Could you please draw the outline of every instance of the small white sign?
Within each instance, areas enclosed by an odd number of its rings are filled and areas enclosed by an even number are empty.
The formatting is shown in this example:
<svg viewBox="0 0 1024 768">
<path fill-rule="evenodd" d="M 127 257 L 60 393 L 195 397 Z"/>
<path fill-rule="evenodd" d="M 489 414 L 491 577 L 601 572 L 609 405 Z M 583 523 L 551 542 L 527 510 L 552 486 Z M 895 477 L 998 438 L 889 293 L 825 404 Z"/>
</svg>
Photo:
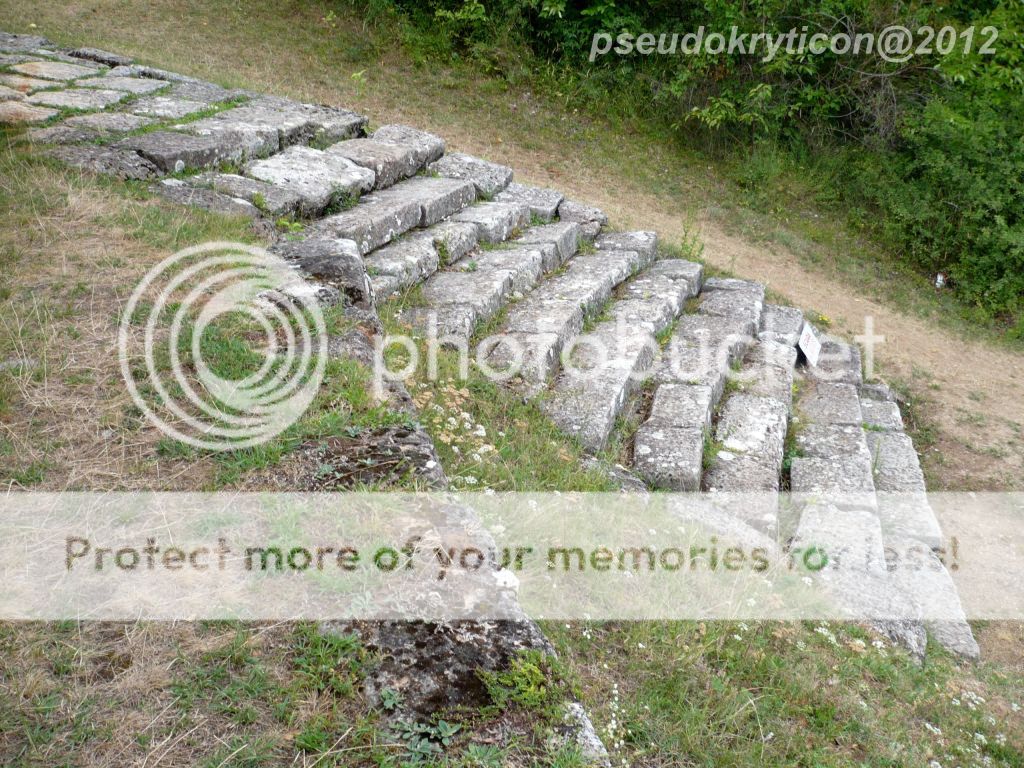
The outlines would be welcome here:
<svg viewBox="0 0 1024 768">
<path fill-rule="evenodd" d="M 817 366 L 821 350 L 821 343 L 817 337 L 811 324 L 806 321 L 803 326 L 800 338 L 798 344 L 800 349 L 803 353 L 811 366 Z"/>
</svg>

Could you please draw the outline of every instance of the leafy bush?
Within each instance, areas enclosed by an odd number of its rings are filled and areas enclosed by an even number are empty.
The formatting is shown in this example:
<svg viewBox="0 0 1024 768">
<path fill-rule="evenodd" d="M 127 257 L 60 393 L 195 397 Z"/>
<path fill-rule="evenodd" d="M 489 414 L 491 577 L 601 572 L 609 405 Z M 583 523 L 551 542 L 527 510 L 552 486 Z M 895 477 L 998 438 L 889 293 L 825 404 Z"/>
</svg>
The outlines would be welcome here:
<svg viewBox="0 0 1024 768">
<path fill-rule="evenodd" d="M 821 184 L 834 187 L 821 196 L 859 213 L 896 255 L 924 274 L 946 273 L 962 299 L 986 317 L 1003 317 L 1024 336 L 1024 233 L 1021 229 L 1024 143 L 1024 4 L 1017 0 L 953 0 L 945 4 L 881 0 L 435 0 L 372 0 L 375 7 L 386 6 L 407 22 L 406 42 L 428 58 L 471 58 L 491 74 L 549 85 L 607 114 L 646 120 L 709 151 L 748 152 L 754 162 L 747 183 L 756 185 L 773 153 L 760 150 L 767 145 L 782 147 L 795 156 L 843 156 L 847 166 Z M 686 34 L 704 26 L 707 32 L 783 33 L 793 28 L 827 32 L 872 33 L 897 24 L 916 31 L 921 25 L 975 27 L 974 53 L 963 55 L 962 38 L 951 56 L 920 55 L 905 63 L 894 63 L 872 54 L 777 55 L 774 60 L 737 53 L 682 55 L 605 55 L 588 62 L 594 33 Z M 995 55 L 978 56 L 982 27 L 994 26 L 999 32 Z"/>
</svg>

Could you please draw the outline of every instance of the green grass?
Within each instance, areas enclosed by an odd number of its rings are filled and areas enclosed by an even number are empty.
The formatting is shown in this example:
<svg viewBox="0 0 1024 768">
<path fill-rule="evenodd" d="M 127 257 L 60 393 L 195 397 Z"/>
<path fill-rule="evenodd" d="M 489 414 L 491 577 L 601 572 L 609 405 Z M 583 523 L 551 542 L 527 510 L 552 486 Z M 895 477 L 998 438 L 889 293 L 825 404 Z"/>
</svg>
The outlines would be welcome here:
<svg viewBox="0 0 1024 768">
<path fill-rule="evenodd" d="M 930 650 L 924 665 L 917 665 L 903 652 L 855 625 L 703 622 L 638 622 L 564 626 L 553 622 L 543 626 L 572 674 L 582 681 L 585 702 L 612 751 L 613 764 L 723 766 L 927 766 L 933 759 L 943 766 L 970 765 L 1019 766 L 1024 764 L 1024 721 L 1012 706 L 1024 704 L 1024 681 L 996 665 L 983 664 L 974 671 L 965 670 L 943 653 Z"/>
</svg>

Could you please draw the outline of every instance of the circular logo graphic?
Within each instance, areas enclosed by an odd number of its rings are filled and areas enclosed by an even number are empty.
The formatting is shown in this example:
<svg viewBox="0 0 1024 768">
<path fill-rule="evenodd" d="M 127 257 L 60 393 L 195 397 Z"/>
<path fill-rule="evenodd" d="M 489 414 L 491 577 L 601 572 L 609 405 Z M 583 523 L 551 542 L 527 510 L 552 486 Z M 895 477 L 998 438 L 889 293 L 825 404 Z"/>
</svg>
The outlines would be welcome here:
<svg viewBox="0 0 1024 768">
<path fill-rule="evenodd" d="M 299 278 L 284 260 L 256 246 L 217 241 L 179 251 L 152 268 L 136 286 L 121 317 L 118 344 L 121 371 L 134 402 L 157 428 L 183 443 L 209 450 L 235 450 L 265 443 L 295 423 L 307 409 L 321 386 L 326 365 L 327 333 L 321 310 L 314 302 L 290 301 L 281 289 Z"/>
</svg>

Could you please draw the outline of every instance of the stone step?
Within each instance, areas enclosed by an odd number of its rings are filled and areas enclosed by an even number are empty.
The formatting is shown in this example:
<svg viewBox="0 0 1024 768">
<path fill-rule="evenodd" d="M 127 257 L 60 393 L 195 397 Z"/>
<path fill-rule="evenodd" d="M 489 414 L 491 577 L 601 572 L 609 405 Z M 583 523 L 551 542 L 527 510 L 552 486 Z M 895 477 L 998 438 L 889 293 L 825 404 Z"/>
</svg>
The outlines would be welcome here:
<svg viewBox="0 0 1024 768">
<path fill-rule="evenodd" d="M 471 336 L 478 323 L 493 316 L 507 303 L 531 291 L 545 273 L 560 268 L 575 252 L 579 229 L 573 224 L 549 224 L 524 230 L 514 239 L 495 244 L 494 240 L 503 232 L 510 234 L 519 232 L 500 211 L 495 212 L 493 206 L 512 209 L 522 222 L 526 205 L 506 203 L 485 203 L 466 209 L 462 213 L 473 212 L 468 216 L 459 215 L 437 226 L 458 232 L 459 248 L 447 261 L 449 268 L 444 272 L 435 274 L 424 283 L 423 294 L 428 306 L 410 311 L 411 322 L 422 328 L 433 328 L 438 335 L 465 339 Z M 416 248 L 421 254 L 417 261 L 430 270 L 431 263 L 442 264 L 440 253 L 434 260 L 420 244 Z M 481 248 L 466 247 L 469 237 L 465 229 L 471 227 L 473 242 L 486 242 L 493 247 Z M 505 222 L 499 232 L 492 226 L 495 216 Z M 368 264 L 376 264 L 377 251 L 368 257 Z"/>
<path fill-rule="evenodd" d="M 545 223 L 549 223 L 557 216 L 559 206 L 564 198 L 562 194 L 554 190 L 524 185 L 512 182 L 501 192 L 494 197 L 494 201 L 500 203 L 526 204 L 529 208 L 531 216 Z"/>
<path fill-rule="evenodd" d="M 605 446 L 619 416 L 632 396 L 639 390 L 654 368 L 659 349 L 657 334 L 669 326 L 682 310 L 686 300 L 696 294 L 701 271 L 699 265 L 679 260 L 661 260 L 622 286 L 608 311 L 609 318 L 597 324 L 592 331 L 576 337 L 563 354 L 563 367 L 548 396 L 541 400 L 540 407 L 563 431 L 577 439 L 588 451 L 597 452 Z M 603 251 L 609 254 L 637 252 L 621 251 Z"/>
<path fill-rule="evenodd" d="M 503 242 L 527 227 L 530 221 L 530 210 L 527 204 L 521 203 L 482 202 L 466 208 L 453 216 L 454 221 L 470 223 L 477 226 L 480 242 L 497 243 Z"/>
<path fill-rule="evenodd" d="M 374 141 L 399 145 L 412 149 L 418 166 L 423 167 L 439 159 L 445 153 L 445 143 L 443 139 L 433 134 L 407 126 L 396 124 L 390 124 L 379 127 L 371 136 Z"/>
<path fill-rule="evenodd" d="M 701 314 L 741 319 L 750 325 L 749 335 L 754 336 L 760 327 L 764 307 L 765 289 L 762 284 L 733 278 L 715 278 L 706 279 L 703 287 L 697 312 Z"/>
<path fill-rule="evenodd" d="M 775 492 L 779 490 L 785 440 L 792 400 L 793 370 L 797 356 L 794 348 L 771 341 L 758 341 L 747 354 L 735 378 L 737 390 L 724 401 L 715 430 L 715 440 L 721 446 L 714 456 L 704 479 L 705 490 L 727 492 Z M 774 531 L 775 523 L 759 513 L 756 523 L 768 522 Z"/>
<path fill-rule="evenodd" d="M 574 201 L 566 199 L 558 205 L 558 216 L 561 221 L 571 221 L 579 224 L 582 238 L 588 242 L 593 242 L 601 231 L 608 223 L 608 216 L 598 208 Z"/>
<path fill-rule="evenodd" d="M 857 388 L 851 384 L 819 381 L 809 377 L 805 380 L 798 404 L 796 443 L 800 455 L 793 458 L 791 468 L 791 488 L 794 493 L 828 493 L 873 494 L 875 489 L 872 474 L 872 463 L 865 433 Z"/>
<path fill-rule="evenodd" d="M 562 350 L 582 329 L 585 318 L 595 313 L 610 297 L 613 289 L 637 271 L 653 262 L 655 253 L 652 247 L 641 252 L 604 250 L 574 256 L 564 270 L 544 282 L 527 297 L 510 308 L 501 330 L 501 338 L 490 350 L 487 359 L 493 369 L 514 372 L 529 394 L 538 391 L 557 371 Z M 551 269 L 571 256 L 581 235 L 581 228 L 574 222 L 561 222 L 530 229 L 517 241 L 542 248 Z"/>
<path fill-rule="evenodd" d="M 476 198 L 476 189 L 471 182 L 453 179 L 418 176 L 362 197 L 354 208 L 324 218 L 311 225 L 311 230 L 337 237 L 355 240 L 364 256 L 385 245 L 411 229 L 418 227 L 429 227 L 459 212 Z"/>
<path fill-rule="evenodd" d="M 794 347 L 798 344 L 804 321 L 802 311 L 796 308 L 771 304 L 766 304 L 762 314 L 760 328 L 758 334 L 759 339 L 772 341 Z"/>
<path fill-rule="evenodd" d="M 298 195 L 300 199 L 299 210 L 302 215 L 312 218 L 318 216 L 330 207 L 337 205 L 345 198 L 354 199 L 374 188 L 375 176 L 373 171 L 358 165 L 344 157 L 297 144 L 269 157 L 252 162 L 243 170 L 246 176 L 265 182 Z"/>
<path fill-rule="evenodd" d="M 487 199 L 492 199 L 512 183 L 513 173 L 511 168 L 461 153 L 452 153 L 443 156 L 428 167 L 430 171 L 442 177 L 470 181 L 474 184 L 480 197 Z"/>
<path fill-rule="evenodd" d="M 430 227 L 412 230 L 393 242 L 370 253 L 364 260 L 377 301 L 382 301 L 423 281 L 440 268 L 462 259 L 476 247 L 478 242 L 478 229 L 474 224 L 450 221 L 443 221 Z"/>
<path fill-rule="evenodd" d="M 374 189 L 381 189 L 390 186 L 403 179 L 414 176 L 424 167 L 423 154 L 416 146 L 389 141 L 379 141 L 375 139 L 357 138 L 336 143 L 326 148 L 325 153 L 343 157 L 356 164 L 372 171 L 375 175 Z"/>
</svg>

